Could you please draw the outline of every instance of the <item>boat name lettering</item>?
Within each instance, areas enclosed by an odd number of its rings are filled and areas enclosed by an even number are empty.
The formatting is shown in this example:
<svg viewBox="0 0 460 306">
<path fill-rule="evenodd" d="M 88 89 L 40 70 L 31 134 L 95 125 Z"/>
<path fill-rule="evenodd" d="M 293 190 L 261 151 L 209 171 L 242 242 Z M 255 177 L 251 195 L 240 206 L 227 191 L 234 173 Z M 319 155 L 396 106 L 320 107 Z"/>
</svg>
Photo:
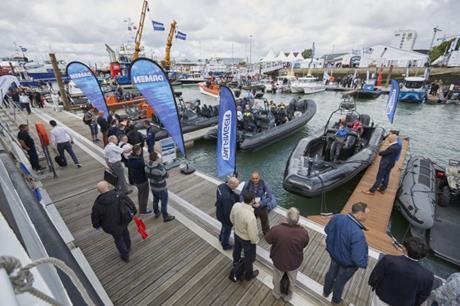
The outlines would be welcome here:
<svg viewBox="0 0 460 306">
<path fill-rule="evenodd" d="M 135 83 L 140 83 L 157 82 L 164 81 L 164 79 L 163 75 L 157 74 L 145 75 L 134 76 L 133 78 Z"/>
<path fill-rule="evenodd" d="M 228 161 L 230 158 L 230 149 L 231 131 L 232 117 L 232 113 L 229 109 L 224 113 L 223 117 L 222 128 L 221 134 L 222 132 L 222 144 L 221 149 L 222 159 Z"/>
<path fill-rule="evenodd" d="M 92 75 L 92 73 L 90 72 L 80 72 L 76 73 L 70 74 L 71 79 L 75 79 L 87 77 L 91 77 Z"/>
</svg>

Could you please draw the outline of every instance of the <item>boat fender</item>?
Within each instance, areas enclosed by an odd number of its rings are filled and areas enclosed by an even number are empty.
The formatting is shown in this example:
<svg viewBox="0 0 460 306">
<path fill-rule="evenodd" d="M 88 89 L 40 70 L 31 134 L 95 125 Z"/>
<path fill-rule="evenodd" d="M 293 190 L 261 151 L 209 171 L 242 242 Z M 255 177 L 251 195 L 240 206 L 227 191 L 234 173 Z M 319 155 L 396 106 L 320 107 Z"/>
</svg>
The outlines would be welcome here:
<svg viewBox="0 0 460 306">
<path fill-rule="evenodd" d="M 44 125 L 42 122 L 37 122 L 35 125 L 37 132 L 37 134 L 43 145 L 44 145 L 48 146 L 50 143 L 49 139 L 48 134 Z"/>
</svg>

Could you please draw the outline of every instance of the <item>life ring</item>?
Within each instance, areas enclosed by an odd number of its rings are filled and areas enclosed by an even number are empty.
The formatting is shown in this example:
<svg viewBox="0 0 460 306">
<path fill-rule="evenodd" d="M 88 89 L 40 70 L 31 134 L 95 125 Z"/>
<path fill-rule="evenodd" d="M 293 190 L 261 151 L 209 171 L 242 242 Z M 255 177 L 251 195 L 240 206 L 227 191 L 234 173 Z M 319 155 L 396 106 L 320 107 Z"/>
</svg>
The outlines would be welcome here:
<svg viewBox="0 0 460 306">
<path fill-rule="evenodd" d="M 39 122 L 35 124 L 38 136 L 43 144 L 45 145 L 49 145 L 50 143 L 47 131 L 44 124 L 41 122 Z"/>
</svg>

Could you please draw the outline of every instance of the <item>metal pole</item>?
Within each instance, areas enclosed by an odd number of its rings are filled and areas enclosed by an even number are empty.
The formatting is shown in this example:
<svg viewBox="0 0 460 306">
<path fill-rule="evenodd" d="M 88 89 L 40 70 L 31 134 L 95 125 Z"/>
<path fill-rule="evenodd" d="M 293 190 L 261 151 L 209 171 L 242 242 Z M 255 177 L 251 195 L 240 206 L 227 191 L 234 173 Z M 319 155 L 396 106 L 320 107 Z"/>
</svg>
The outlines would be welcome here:
<svg viewBox="0 0 460 306">
<path fill-rule="evenodd" d="M 429 50 L 431 51 L 433 47 L 434 42 L 437 32 L 443 31 L 437 26 L 433 28 L 433 34 Z"/>
<path fill-rule="evenodd" d="M 248 36 L 250 37 L 249 54 L 249 63 L 251 66 L 252 60 L 252 35 Z"/>
<path fill-rule="evenodd" d="M 69 110 L 70 108 L 69 101 L 68 101 L 66 92 L 64 88 L 64 83 L 62 79 L 62 75 L 60 69 L 59 71 L 58 63 L 57 61 L 54 53 L 50 53 L 49 55 L 54 72 L 61 96 L 65 110 Z"/>
</svg>

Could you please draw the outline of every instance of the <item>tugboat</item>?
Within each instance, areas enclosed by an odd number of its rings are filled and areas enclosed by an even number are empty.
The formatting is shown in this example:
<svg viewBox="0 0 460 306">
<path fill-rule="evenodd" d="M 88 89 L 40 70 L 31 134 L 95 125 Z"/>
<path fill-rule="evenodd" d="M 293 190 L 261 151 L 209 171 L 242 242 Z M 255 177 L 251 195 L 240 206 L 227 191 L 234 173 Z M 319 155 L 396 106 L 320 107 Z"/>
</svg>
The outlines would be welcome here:
<svg viewBox="0 0 460 306">
<path fill-rule="evenodd" d="M 349 99 L 345 99 L 340 105 L 338 109 L 332 112 L 324 128 L 313 135 L 300 140 L 288 159 L 284 175 L 283 186 L 287 191 L 307 197 L 314 197 L 343 185 L 369 166 L 378 150 L 383 139 L 384 129 L 372 122 L 370 116 L 366 114 L 359 114 L 356 110 L 356 104 Z M 331 156 L 331 148 L 336 139 L 336 134 L 341 130 L 340 125 L 348 130 L 348 134 L 344 137 L 342 149 L 336 157 Z M 332 117 L 341 116 L 340 120 L 332 121 Z M 361 128 L 355 129 L 357 123 L 361 123 Z"/>
<path fill-rule="evenodd" d="M 248 121 L 244 119 L 238 122 L 237 140 L 238 148 L 243 151 L 256 151 L 283 139 L 301 129 L 316 113 L 316 104 L 313 100 L 305 99 L 294 99 L 289 103 L 287 107 L 283 104 L 277 105 L 270 105 L 266 99 L 262 99 L 262 93 L 258 93 L 254 101 L 263 100 L 263 107 L 258 107 L 253 106 L 251 113 L 254 120 Z M 207 139 L 217 139 L 217 128 L 208 132 Z M 248 102 L 253 105 L 258 102 Z"/>
<path fill-rule="evenodd" d="M 399 96 L 399 100 L 403 102 L 408 102 L 421 104 L 426 102 L 427 98 L 427 90 L 425 78 L 421 77 L 407 77 L 404 79 L 404 83 L 400 91 Z"/>
<path fill-rule="evenodd" d="M 447 167 L 443 169 L 427 158 L 420 156 L 413 156 L 408 162 L 398 194 L 398 207 L 401 213 L 409 223 L 411 235 L 426 238 L 428 243 L 434 254 L 459 266 L 460 264 L 460 161 L 456 160 L 449 160 Z"/>
</svg>

